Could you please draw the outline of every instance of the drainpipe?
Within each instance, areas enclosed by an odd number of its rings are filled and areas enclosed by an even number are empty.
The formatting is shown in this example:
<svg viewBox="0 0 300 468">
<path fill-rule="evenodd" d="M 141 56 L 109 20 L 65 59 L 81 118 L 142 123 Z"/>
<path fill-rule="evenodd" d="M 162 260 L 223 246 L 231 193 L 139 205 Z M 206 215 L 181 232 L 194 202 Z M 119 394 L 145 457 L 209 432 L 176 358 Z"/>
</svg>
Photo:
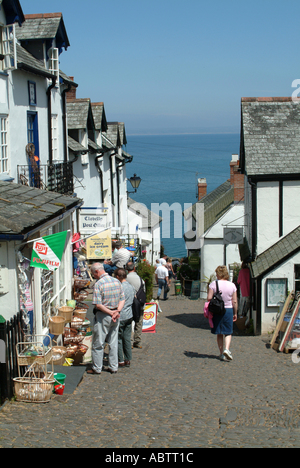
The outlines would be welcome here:
<svg viewBox="0 0 300 468">
<path fill-rule="evenodd" d="M 52 78 L 52 83 L 48 88 L 46 94 L 47 94 L 48 104 L 48 125 L 49 145 L 49 164 L 52 165 L 52 153 L 53 149 L 52 138 L 52 127 L 51 123 L 52 113 L 51 92 L 51 90 L 55 87 L 56 81 L 56 77 Z"/>
</svg>

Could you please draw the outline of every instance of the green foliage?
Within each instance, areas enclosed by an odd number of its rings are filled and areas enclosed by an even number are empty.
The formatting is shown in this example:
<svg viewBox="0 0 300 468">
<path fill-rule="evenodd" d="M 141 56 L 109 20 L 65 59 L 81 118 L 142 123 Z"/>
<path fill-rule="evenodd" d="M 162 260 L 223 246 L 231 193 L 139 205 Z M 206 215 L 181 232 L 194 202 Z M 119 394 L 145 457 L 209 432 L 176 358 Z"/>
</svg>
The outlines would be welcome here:
<svg viewBox="0 0 300 468">
<path fill-rule="evenodd" d="M 150 302 L 153 298 L 153 279 L 155 271 L 155 267 L 150 265 L 147 261 L 141 261 L 138 265 L 136 269 L 136 273 L 145 281 L 146 291 L 146 298 L 147 302 Z"/>
<path fill-rule="evenodd" d="M 191 280 L 196 281 L 194 280 L 198 280 L 199 276 L 199 269 L 191 267 L 190 265 L 186 263 L 182 263 L 178 270 L 178 274 L 180 279 Z"/>
</svg>

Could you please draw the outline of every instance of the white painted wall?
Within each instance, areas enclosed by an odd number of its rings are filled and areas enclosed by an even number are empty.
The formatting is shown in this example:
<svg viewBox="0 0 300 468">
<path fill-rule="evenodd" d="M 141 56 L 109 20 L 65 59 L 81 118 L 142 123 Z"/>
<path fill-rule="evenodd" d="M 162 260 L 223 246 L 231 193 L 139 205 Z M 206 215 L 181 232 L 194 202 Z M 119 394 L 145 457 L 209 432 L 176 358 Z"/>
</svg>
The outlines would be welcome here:
<svg viewBox="0 0 300 468">
<path fill-rule="evenodd" d="M 223 232 L 225 227 L 240 227 L 244 226 L 244 205 L 240 203 L 232 206 L 228 212 L 203 235 L 203 245 L 201 251 L 201 265 L 200 278 L 205 281 L 213 274 L 218 266 L 224 264 L 224 256 L 225 248 L 223 240 Z M 234 263 L 241 263 L 238 245 L 236 244 L 226 245 L 226 265 L 229 269 L 229 264 Z M 200 297 L 205 299 L 207 296 L 206 286 L 203 282 L 201 289 L 201 295 Z"/>
<path fill-rule="evenodd" d="M 12 242 L 6 242 L 0 241 L 0 264 L 8 268 L 9 286 L 9 290 L 7 294 L 0 294 L 0 314 L 7 320 L 9 320 L 20 311 L 19 304 L 19 299 L 17 285 L 17 269 L 15 249 L 15 243 L 11 241 Z"/>
<path fill-rule="evenodd" d="M 269 278 L 277 279 L 282 278 L 288 278 L 288 290 L 290 291 L 294 290 L 295 286 L 294 267 L 295 264 L 300 264 L 300 253 L 296 254 L 296 255 L 264 277 L 262 281 L 262 295 L 261 299 L 262 321 L 262 333 L 266 333 L 270 332 L 274 330 L 276 326 L 276 318 L 279 312 L 279 307 L 267 307 L 267 301 L 266 296 L 267 292 L 266 287 L 268 277 Z"/>
</svg>

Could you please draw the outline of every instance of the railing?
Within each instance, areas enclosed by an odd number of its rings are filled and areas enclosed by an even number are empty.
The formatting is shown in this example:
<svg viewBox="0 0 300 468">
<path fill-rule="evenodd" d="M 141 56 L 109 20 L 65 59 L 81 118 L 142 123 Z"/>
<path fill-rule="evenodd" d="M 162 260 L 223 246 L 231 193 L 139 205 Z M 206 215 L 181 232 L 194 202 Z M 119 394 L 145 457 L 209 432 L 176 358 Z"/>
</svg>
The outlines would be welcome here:
<svg viewBox="0 0 300 468">
<path fill-rule="evenodd" d="M 61 163 L 57 163 L 49 165 L 22 165 L 18 166 L 18 183 L 28 186 L 59 193 L 69 195 L 73 195 L 74 191 L 73 174 L 73 168 L 72 163 L 66 162 Z"/>
<path fill-rule="evenodd" d="M 0 403 L 3 403 L 5 400 L 13 397 L 13 378 L 18 377 L 18 368 L 16 350 L 16 343 L 24 341 L 22 336 L 21 313 L 19 313 L 10 320 L 0 324 Z"/>
</svg>

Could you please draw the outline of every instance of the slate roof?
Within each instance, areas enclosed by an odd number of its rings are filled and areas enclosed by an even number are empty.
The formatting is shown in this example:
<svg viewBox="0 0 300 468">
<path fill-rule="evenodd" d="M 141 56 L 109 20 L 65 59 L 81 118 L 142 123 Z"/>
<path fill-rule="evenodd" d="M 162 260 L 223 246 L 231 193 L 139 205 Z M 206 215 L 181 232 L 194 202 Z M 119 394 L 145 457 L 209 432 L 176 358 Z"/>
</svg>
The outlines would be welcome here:
<svg viewBox="0 0 300 468">
<path fill-rule="evenodd" d="M 8 182 L 0 181 L 0 233 L 8 235 L 23 235 L 40 226 L 82 203 L 82 200 L 52 192 L 42 190 Z"/>
<path fill-rule="evenodd" d="M 90 126 L 94 127 L 94 121 L 93 114 L 91 110 L 91 102 L 88 98 L 86 99 L 76 99 L 75 101 L 67 103 L 68 128 L 68 129 L 72 130 L 79 129 L 83 129 L 87 128 L 89 120 Z"/>
<path fill-rule="evenodd" d="M 268 249 L 262 253 L 257 257 L 256 261 L 251 263 L 252 274 L 253 278 L 257 278 L 267 273 L 275 268 L 281 264 L 300 250 L 300 225 L 297 228 L 284 237 L 274 244 Z"/>
<path fill-rule="evenodd" d="M 205 196 L 199 201 L 190 208 L 184 211 L 185 220 L 188 219 L 191 214 L 195 220 L 196 218 L 196 208 L 198 203 L 204 204 L 204 232 L 205 232 L 222 217 L 234 202 L 234 186 L 229 182 L 231 181 L 226 181 L 214 190 Z"/>
<path fill-rule="evenodd" d="M 134 211 L 142 216 L 142 228 L 150 228 L 155 226 L 159 223 L 162 222 L 163 218 L 151 211 L 143 204 L 137 202 L 129 197 L 127 202 L 128 208 L 132 209 Z"/>
<path fill-rule="evenodd" d="M 98 103 L 93 103 L 91 104 L 95 125 L 95 129 L 99 131 L 106 132 L 107 130 L 107 123 L 106 116 L 104 108 L 104 104 L 105 103 L 102 102 Z"/>
<path fill-rule="evenodd" d="M 242 98 L 241 147 L 240 156 L 242 172 L 250 176 L 258 176 L 286 174 L 300 174 L 300 102 L 293 102 L 292 98 Z"/>
<path fill-rule="evenodd" d="M 68 146 L 71 151 L 76 154 L 86 154 L 88 151 L 88 149 L 83 146 L 75 140 L 72 137 L 68 136 Z"/>
<path fill-rule="evenodd" d="M 16 27 L 16 33 L 19 41 L 49 40 L 56 38 L 57 42 L 57 46 L 66 48 L 70 46 L 69 40 L 67 34 L 64 23 L 62 13 L 50 13 L 48 14 L 35 14 L 25 15 L 25 21 L 21 27 Z"/>
<path fill-rule="evenodd" d="M 116 147 L 121 146 L 121 141 L 118 122 L 108 122 L 108 126 L 107 131 L 104 136 L 111 142 L 112 142 L 113 146 Z"/>
<path fill-rule="evenodd" d="M 44 76 L 48 78 L 55 78 L 55 75 L 51 74 L 44 66 L 41 62 L 34 57 L 21 46 L 17 42 L 16 46 L 17 50 L 17 62 L 18 68 L 39 75 Z"/>
</svg>

